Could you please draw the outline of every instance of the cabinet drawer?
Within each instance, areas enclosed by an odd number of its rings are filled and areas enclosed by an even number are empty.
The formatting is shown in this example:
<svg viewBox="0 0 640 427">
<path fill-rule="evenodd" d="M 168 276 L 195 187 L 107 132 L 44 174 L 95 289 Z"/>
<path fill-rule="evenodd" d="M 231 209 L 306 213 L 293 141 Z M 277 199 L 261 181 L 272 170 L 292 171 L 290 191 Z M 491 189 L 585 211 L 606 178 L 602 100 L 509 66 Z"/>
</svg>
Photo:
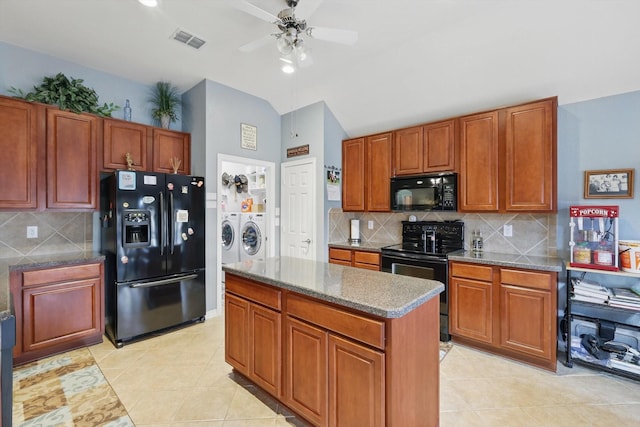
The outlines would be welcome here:
<svg viewBox="0 0 640 427">
<path fill-rule="evenodd" d="M 332 331 L 381 349 L 384 349 L 384 341 L 385 333 L 384 322 L 376 320 L 342 310 L 304 297 L 296 294 L 287 293 L 287 312 L 288 314 L 299 318 Z"/>
<path fill-rule="evenodd" d="M 351 258 L 352 252 L 351 250 L 334 248 L 330 248 L 329 251 L 329 258 L 333 260 L 337 260 L 346 261 L 350 263 L 351 263 Z"/>
<path fill-rule="evenodd" d="M 249 279 L 226 273 L 226 291 L 233 293 L 244 298 L 274 309 L 281 312 L 281 291 L 255 282 Z"/>
<path fill-rule="evenodd" d="M 100 268 L 101 264 L 96 263 L 62 267 L 28 271 L 23 272 L 23 287 L 43 285 L 44 284 L 52 284 L 61 281 L 68 281 L 77 280 L 100 277 Z"/>
<path fill-rule="evenodd" d="M 464 263 L 453 262 L 451 265 L 451 276 L 466 278 L 484 281 L 492 281 L 493 275 L 493 268 L 489 266 L 476 265 Z"/>
<path fill-rule="evenodd" d="M 538 289 L 547 290 L 551 290 L 552 280 L 551 274 L 519 270 L 503 269 L 501 271 L 501 283 L 514 285 Z"/>
<path fill-rule="evenodd" d="M 379 266 L 380 262 L 380 254 L 374 252 L 354 251 L 354 263 L 369 264 L 376 265 L 374 266 Z"/>
</svg>

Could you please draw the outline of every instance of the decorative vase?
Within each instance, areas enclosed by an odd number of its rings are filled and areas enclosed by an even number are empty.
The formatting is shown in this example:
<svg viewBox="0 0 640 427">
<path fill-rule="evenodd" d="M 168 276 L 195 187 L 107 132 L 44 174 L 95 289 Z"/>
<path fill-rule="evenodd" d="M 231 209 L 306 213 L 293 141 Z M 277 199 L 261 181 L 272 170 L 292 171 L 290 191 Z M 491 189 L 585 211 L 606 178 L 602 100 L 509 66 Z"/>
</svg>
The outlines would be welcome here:
<svg viewBox="0 0 640 427">
<path fill-rule="evenodd" d="M 169 115 L 163 115 L 160 117 L 161 127 L 165 129 L 169 129 L 171 119 Z"/>
</svg>

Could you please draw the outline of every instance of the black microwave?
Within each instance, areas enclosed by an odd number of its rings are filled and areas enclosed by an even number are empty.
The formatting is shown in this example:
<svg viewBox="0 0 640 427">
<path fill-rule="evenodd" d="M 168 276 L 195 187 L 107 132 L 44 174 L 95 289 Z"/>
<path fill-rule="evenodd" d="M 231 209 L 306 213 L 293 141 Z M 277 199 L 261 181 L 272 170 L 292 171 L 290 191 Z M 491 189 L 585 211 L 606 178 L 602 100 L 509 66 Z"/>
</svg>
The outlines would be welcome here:
<svg viewBox="0 0 640 427">
<path fill-rule="evenodd" d="M 391 178 L 391 211 L 428 211 L 432 210 L 447 211 L 457 211 L 457 173 L 441 173 L 427 175 L 415 176 L 395 177 Z"/>
</svg>

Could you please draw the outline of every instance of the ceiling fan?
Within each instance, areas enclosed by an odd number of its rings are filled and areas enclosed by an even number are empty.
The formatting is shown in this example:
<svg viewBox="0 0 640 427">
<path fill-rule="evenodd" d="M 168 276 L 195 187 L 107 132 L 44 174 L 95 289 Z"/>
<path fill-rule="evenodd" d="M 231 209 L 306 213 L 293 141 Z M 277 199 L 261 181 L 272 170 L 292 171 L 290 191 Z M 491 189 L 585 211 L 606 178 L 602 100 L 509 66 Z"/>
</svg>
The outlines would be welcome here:
<svg viewBox="0 0 640 427">
<path fill-rule="evenodd" d="M 287 7 L 279 12 L 276 16 L 244 0 L 232 0 L 228 2 L 235 8 L 267 22 L 275 24 L 280 32 L 270 34 L 241 46 L 239 50 L 243 52 L 251 52 L 269 43 L 274 37 L 277 41 L 277 47 L 282 55 L 281 60 L 285 62 L 283 69 L 286 73 L 285 66 L 289 66 L 289 72 L 293 72 L 296 66 L 305 66 L 311 63 L 310 49 L 306 44 L 303 36 L 315 39 L 328 41 L 352 46 L 359 39 L 356 31 L 322 27 L 308 26 L 306 20 L 324 0 L 306 0 L 298 7 L 299 0 L 285 0 Z"/>
</svg>

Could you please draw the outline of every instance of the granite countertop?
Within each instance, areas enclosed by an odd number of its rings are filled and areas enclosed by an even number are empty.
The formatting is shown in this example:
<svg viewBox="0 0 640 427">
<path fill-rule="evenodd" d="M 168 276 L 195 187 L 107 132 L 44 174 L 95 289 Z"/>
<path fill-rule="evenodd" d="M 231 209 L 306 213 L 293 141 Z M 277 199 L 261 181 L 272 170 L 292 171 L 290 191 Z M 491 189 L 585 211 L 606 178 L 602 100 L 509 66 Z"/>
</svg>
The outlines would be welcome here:
<svg viewBox="0 0 640 427">
<path fill-rule="evenodd" d="M 444 285 L 440 282 L 387 273 L 289 257 L 274 257 L 261 261 L 250 260 L 221 266 L 224 271 L 295 292 L 385 318 L 398 318 L 403 316 L 430 299 L 438 296 L 444 289 Z"/>
<path fill-rule="evenodd" d="M 476 256 L 472 251 L 459 251 L 448 254 L 448 261 L 455 261 L 472 262 L 474 263 L 519 268 L 546 271 L 561 272 L 563 268 L 563 259 L 556 257 L 531 256 L 508 254 L 486 252 L 482 252 L 480 256 Z"/>
<path fill-rule="evenodd" d="M 104 256 L 96 252 L 91 251 L 75 252 L 53 254 L 49 255 L 16 257 L 14 258 L 4 258 L 0 259 L 0 320 L 13 314 L 9 280 L 10 276 L 10 272 L 33 269 L 47 268 L 75 264 L 81 262 L 91 262 L 104 260 Z"/>
<path fill-rule="evenodd" d="M 348 242 L 333 242 L 328 244 L 329 247 L 345 249 L 353 249 L 365 251 L 376 252 L 381 252 L 381 248 L 387 246 L 399 243 L 394 241 L 392 242 L 362 242 L 357 244 L 353 244 Z"/>
</svg>

